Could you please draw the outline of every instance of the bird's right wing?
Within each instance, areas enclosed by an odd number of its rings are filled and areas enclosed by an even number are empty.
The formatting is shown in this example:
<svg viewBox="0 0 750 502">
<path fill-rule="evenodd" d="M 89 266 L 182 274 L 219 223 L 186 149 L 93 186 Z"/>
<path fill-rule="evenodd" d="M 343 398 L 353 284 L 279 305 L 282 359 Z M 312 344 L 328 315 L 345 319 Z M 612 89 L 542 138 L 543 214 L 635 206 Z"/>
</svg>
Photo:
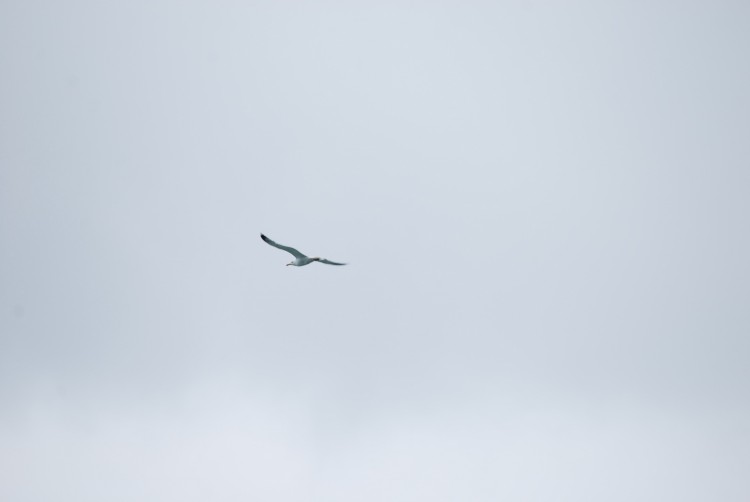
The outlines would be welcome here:
<svg viewBox="0 0 750 502">
<path fill-rule="evenodd" d="M 320 259 L 319 262 L 331 265 L 337 265 L 341 266 L 342 265 L 346 265 L 346 263 L 341 263 L 335 262 L 325 259 Z"/>
<path fill-rule="evenodd" d="M 306 256 L 295 249 L 287 246 L 281 245 L 277 243 L 265 236 L 266 235 L 260 234 L 263 241 L 272 246 L 285 251 L 291 254 L 296 258 L 305 258 Z"/>
</svg>

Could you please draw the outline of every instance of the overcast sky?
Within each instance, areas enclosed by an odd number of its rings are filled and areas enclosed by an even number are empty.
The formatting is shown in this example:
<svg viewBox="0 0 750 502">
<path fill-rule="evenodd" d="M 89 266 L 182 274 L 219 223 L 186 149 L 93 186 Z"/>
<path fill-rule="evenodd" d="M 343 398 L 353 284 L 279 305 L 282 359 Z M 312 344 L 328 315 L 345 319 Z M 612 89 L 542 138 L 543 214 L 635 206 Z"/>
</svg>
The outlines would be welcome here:
<svg viewBox="0 0 750 502">
<path fill-rule="evenodd" d="M 739 1 L 481 2 L 5 1 L 0 7 L 0 499 L 7 502 L 194 501 L 366 502 L 395 501 L 737 501 L 750 501 L 750 3 Z M 349 266 L 284 267 L 290 256 L 261 242 L 258 234 Z"/>
</svg>

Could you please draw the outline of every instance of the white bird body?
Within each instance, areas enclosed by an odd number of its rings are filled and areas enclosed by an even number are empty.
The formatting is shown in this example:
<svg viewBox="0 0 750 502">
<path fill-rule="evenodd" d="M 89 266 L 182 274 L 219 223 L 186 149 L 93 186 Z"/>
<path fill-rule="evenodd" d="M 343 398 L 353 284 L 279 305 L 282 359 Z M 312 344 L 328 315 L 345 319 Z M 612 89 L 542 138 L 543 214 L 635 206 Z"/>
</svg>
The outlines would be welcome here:
<svg viewBox="0 0 750 502">
<path fill-rule="evenodd" d="M 305 257 L 299 257 L 297 258 L 292 262 L 286 265 L 300 266 L 304 266 L 309 264 L 315 261 L 320 261 L 320 257 L 309 257 L 303 256 Z"/>
<path fill-rule="evenodd" d="M 299 267 L 304 266 L 317 261 L 318 262 L 331 265 L 345 265 L 345 263 L 340 263 L 317 257 L 309 257 L 303 254 L 294 248 L 278 244 L 261 233 L 261 237 L 263 241 L 272 246 L 288 252 L 294 256 L 295 260 L 287 264 L 288 267 L 290 265 Z"/>
</svg>

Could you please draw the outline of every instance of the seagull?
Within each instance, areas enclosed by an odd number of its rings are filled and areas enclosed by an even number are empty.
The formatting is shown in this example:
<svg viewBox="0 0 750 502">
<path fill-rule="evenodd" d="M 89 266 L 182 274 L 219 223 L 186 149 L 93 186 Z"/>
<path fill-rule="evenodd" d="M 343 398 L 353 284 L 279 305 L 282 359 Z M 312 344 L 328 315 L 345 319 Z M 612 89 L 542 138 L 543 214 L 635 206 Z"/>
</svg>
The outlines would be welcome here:
<svg viewBox="0 0 750 502">
<path fill-rule="evenodd" d="M 316 261 L 322 263 L 332 265 L 347 265 L 344 263 L 339 263 L 317 257 L 309 257 L 303 254 L 294 248 L 278 244 L 261 233 L 261 237 L 263 241 L 272 246 L 286 251 L 294 256 L 295 260 L 285 265 L 299 266 L 298 267 L 304 266 Z"/>
</svg>

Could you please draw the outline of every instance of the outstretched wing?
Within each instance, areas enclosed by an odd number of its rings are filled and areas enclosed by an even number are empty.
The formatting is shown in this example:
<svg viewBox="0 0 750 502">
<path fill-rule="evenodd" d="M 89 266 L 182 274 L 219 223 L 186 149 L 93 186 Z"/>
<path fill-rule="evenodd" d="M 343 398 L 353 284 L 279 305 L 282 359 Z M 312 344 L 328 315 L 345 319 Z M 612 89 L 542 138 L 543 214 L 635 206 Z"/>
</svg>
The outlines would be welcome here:
<svg viewBox="0 0 750 502">
<path fill-rule="evenodd" d="M 272 246 L 285 251 L 291 254 L 296 258 L 305 258 L 306 256 L 295 249 L 290 247 L 278 244 L 261 233 L 261 237 L 263 241 Z"/>
<path fill-rule="evenodd" d="M 346 265 L 346 263 L 339 263 L 335 262 L 325 259 L 319 259 L 321 260 L 317 260 L 321 263 L 323 263 L 331 265 L 337 265 L 341 266 L 342 265 Z"/>
</svg>

